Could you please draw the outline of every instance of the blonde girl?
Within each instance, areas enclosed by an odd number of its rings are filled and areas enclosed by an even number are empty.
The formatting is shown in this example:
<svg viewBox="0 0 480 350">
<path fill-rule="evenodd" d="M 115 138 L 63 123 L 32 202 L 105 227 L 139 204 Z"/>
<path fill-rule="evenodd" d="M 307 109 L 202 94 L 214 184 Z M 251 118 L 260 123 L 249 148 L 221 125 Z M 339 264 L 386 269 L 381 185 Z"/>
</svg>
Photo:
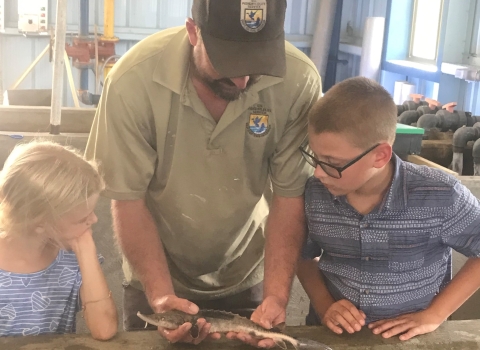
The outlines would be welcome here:
<svg viewBox="0 0 480 350">
<path fill-rule="evenodd" d="M 34 142 L 17 146 L 7 159 L 0 174 L 0 336 L 19 335 L 27 336 L 48 333 L 75 333 L 76 313 L 82 309 L 86 324 L 95 339 L 105 340 L 114 336 L 117 330 L 117 312 L 100 265 L 92 235 L 91 226 L 97 222 L 94 209 L 104 184 L 95 164 L 87 161 L 75 151 L 51 142 Z"/>
</svg>

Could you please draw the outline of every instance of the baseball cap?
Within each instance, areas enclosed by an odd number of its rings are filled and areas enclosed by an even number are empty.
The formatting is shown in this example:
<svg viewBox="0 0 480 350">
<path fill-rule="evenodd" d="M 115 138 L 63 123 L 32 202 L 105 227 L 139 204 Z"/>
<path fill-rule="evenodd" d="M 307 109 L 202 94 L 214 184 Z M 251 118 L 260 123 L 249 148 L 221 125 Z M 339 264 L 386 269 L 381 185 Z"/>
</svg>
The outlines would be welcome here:
<svg viewBox="0 0 480 350">
<path fill-rule="evenodd" d="M 279 77 L 284 77 L 286 70 L 284 23 L 287 4 L 285 0 L 194 0 L 192 8 L 192 17 L 196 24 L 201 30 L 201 35 L 209 58 L 215 70 L 223 77 L 229 78 L 252 75 L 267 75 Z"/>
</svg>

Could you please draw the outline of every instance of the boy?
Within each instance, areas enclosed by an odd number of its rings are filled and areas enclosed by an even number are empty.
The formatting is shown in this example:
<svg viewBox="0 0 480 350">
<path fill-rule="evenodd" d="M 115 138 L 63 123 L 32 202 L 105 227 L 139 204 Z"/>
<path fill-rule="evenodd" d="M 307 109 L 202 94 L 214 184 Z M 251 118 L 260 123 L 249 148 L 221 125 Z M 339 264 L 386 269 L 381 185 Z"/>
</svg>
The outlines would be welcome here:
<svg viewBox="0 0 480 350">
<path fill-rule="evenodd" d="M 341 82 L 328 91 L 313 107 L 309 114 L 309 148 L 301 148 L 303 155 L 315 169 L 314 176 L 308 180 L 305 192 L 305 206 L 308 235 L 298 267 L 298 276 L 311 300 L 311 310 L 306 324 L 324 324 L 337 334 L 358 332 L 364 325 L 386 338 L 401 334 L 399 339 L 406 340 L 417 335 L 432 332 L 473 294 L 480 286 L 480 207 L 476 198 L 454 178 L 438 170 L 405 162 L 391 152 L 396 130 L 396 105 L 387 91 L 375 82 L 365 78 L 357 77 Z M 451 248 L 470 258 L 455 277 L 451 279 Z"/>
</svg>

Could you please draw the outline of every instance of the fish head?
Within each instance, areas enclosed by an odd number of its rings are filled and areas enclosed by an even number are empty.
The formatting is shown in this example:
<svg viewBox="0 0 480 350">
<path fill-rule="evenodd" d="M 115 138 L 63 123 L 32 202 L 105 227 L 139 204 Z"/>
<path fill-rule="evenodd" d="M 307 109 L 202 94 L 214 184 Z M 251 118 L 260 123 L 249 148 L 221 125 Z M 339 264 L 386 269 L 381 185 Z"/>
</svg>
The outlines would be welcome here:
<svg viewBox="0 0 480 350">
<path fill-rule="evenodd" d="M 162 313 L 158 313 L 150 315 L 141 315 L 143 320 L 156 326 L 165 328 L 170 329 L 175 329 L 177 328 L 186 322 L 192 322 L 192 316 L 176 310 L 168 311 Z"/>
</svg>

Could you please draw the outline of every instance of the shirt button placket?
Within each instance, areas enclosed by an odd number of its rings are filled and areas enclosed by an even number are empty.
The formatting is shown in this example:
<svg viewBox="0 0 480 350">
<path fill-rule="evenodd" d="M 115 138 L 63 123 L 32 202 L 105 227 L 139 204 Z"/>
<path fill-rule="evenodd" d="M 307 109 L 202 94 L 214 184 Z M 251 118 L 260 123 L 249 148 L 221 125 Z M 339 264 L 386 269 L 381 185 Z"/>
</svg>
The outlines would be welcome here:
<svg viewBox="0 0 480 350">
<path fill-rule="evenodd" d="M 369 226 L 368 222 L 364 221 L 364 217 L 362 217 L 359 222 L 360 232 L 360 238 L 359 236 L 361 251 L 361 269 L 362 281 L 367 281 L 366 273 L 365 273 L 367 269 L 365 265 L 370 259 L 370 257 L 365 255 L 369 254 L 368 253 L 368 247 L 364 244 L 363 239 L 365 238 L 366 230 Z M 366 309 L 366 303 L 365 298 L 369 295 L 370 291 L 369 289 L 363 288 L 360 291 L 360 309 Z"/>
</svg>

